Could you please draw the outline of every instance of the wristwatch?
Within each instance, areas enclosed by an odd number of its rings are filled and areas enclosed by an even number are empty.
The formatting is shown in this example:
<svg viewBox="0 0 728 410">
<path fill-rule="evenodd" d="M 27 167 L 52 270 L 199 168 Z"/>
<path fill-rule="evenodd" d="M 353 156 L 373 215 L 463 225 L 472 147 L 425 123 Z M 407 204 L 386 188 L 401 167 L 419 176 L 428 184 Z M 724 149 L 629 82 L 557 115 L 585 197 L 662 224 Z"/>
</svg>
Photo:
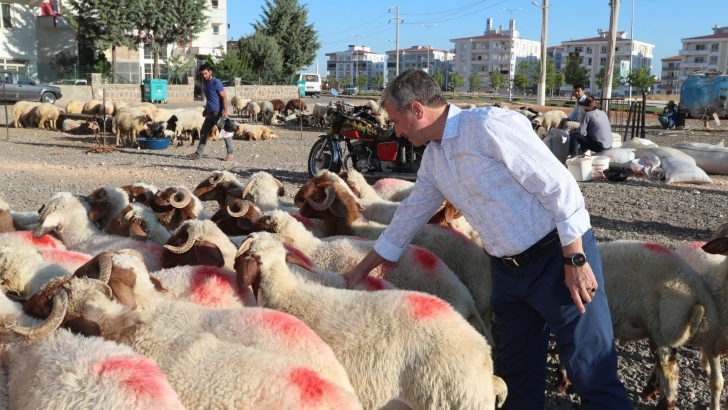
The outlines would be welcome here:
<svg viewBox="0 0 728 410">
<path fill-rule="evenodd" d="M 575 253 L 568 257 L 564 257 L 564 264 L 567 265 L 571 265 L 576 267 L 580 267 L 585 265 L 588 262 L 587 257 L 585 253 L 583 253 L 577 252 L 579 253 Z"/>
</svg>

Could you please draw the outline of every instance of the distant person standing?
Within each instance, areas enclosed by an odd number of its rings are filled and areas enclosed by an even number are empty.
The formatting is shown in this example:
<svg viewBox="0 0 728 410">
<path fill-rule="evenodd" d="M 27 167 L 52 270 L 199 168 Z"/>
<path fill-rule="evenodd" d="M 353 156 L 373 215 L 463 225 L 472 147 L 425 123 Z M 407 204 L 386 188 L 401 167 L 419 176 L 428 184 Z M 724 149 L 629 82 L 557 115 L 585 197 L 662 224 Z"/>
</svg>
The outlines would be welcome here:
<svg viewBox="0 0 728 410">
<path fill-rule="evenodd" d="M 571 136 L 570 141 L 570 156 L 574 156 L 578 155 L 580 150 L 584 151 L 588 150 L 597 153 L 611 148 L 613 139 L 609 119 L 603 111 L 598 109 L 598 104 L 592 96 L 587 96 L 584 100 L 577 103 L 584 111 L 584 115 L 579 128 L 570 131 Z"/>
<path fill-rule="evenodd" d="M 189 159 L 195 160 L 201 157 L 205 149 L 207 137 L 213 126 L 217 125 L 221 118 L 228 118 L 227 105 L 227 100 L 223 84 L 220 80 L 213 76 L 212 69 L 208 63 L 204 63 L 199 67 L 199 71 L 203 79 L 203 87 L 206 100 L 205 108 L 202 114 L 205 118 L 202 126 L 200 130 L 199 142 L 197 150 L 193 153 L 186 156 Z M 227 155 L 221 160 L 230 162 L 233 158 L 233 148 L 231 138 L 223 138 L 227 151 Z"/>
<path fill-rule="evenodd" d="M 577 84 L 573 86 L 573 94 L 576 99 L 572 113 L 568 115 L 566 119 L 562 119 L 558 127 L 559 129 L 563 129 L 568 132 L 579 127 L 583 119 L 585 111 L 579 104 L 579 102 L 583 102 L 587 96 L 583 85 Z"/>
</svg>

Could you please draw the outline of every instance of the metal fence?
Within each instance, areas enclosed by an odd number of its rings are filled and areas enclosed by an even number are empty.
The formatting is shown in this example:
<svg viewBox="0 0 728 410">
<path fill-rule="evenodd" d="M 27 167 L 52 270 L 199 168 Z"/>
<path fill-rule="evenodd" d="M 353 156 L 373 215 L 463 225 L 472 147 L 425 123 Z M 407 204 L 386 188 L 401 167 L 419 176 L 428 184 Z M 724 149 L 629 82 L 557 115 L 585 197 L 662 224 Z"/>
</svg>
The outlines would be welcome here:
<svg viewBox="0 0 728 410">
<path fill-rule="evenodd" d="M 621 133 L 623 141 L 637 137 L 644 138 L 645 134 L 644 124 L 645 106 L 645 98 L 644 94 L 642 102 L 634 101 L 631 102 L 622 97 L 608 98 L 596 98 L 601 108 L 608 116 L 613 132 Z"/>
</svg>

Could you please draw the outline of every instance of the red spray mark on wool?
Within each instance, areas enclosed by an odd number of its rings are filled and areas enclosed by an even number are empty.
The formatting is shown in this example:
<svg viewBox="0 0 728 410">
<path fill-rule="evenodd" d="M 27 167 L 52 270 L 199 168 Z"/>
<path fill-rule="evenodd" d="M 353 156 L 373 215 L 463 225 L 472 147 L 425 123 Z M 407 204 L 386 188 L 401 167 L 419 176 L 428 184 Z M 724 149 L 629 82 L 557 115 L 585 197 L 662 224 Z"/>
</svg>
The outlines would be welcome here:
<svg viewBox="0 0 728 410">
<path fill-rule="evenodd" d="M 440 260 L 430 251 L 420 247 L 412 246 L 412 251 L 414 260 L 427 272 L 432 273 Z"/>
<path fill-rule="evenodd" d="M 313 227 L 313 223 L 306 217 L 299 214 L 290 214 L 293 218 L 301 223 L 307 230 L 311 230 Z"/>
<path fill-rule="evenodd" d="M 647 243 L 643 246 L 648 249 L 654 252 L 670 255 L 672 255 L 673 251 L 666 247 L 662 245 L 653 243 Z"/>
<path fill-rule="evenodd" d="M 289 382 L 299 389 L 301 397 L 301 402 L 306 405 L 310 405 L 320 402 L 323 397 L 332 393 L 335 389 L 333 384 L 323 379 L 314 371 L 308 368 L 302 367 L 296 367 L 291 370 L 288 376 Z"/>
<path fill-rule="evenodd" d="M 191 298 L 194 303 L 204 306 L 209 306 L 214 307 L 220 305 L 225 295 L 236 294 L 236 289 L 228 276 L 217 267 L 201 265 L 195 269 L 190 286 L 191 294 Z"/>
<path fill-rule="evenodd" d="M 163 395 L 175 395 L 168 383 L 166 376 L 160 371 L 156 364 L 146 357 L 134 356 L 126 357 L 113 357 L 94 365 L 94 371 L 100 377 L 106 377 L 118 379 L 129 394 L 135 397 L 140 397 L 144 396 L 152 398 L 159 397 Z"/>
<path fill-rule="evenodd" d="M 41 254 L 43 258 L 54 263 L 63 264 L 61 263 L 72 264 L 76 264 L 80 266 L 90 261 L 93 258 L 89 255 L 78 252 L 56 249 L 51 248 L 41 249 Z"/>
<path fill-rule="evenodd" d="M 419 294 L 409 294 L 405 296 L 405 300 L 409 303 L 412 316 L 416 319 L 424 319 L 434 317 L 450 310 L 447 303 L 438 298 L 431 296 Z"/>
</svg>

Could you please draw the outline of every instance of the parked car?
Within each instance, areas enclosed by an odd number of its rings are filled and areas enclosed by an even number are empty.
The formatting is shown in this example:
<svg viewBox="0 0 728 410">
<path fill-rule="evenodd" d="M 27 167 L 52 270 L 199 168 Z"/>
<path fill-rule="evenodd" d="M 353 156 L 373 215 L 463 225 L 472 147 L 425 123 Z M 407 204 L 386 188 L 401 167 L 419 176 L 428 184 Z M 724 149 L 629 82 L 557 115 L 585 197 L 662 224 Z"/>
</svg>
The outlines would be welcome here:
<svg viewBox="0 0 728 410">
<path fill-rule="evenodd" d="M 351 88 L 346 88 L 343 92 L 344 95 L 355 95 L 358 93 L 358 89 L 355 87 L 349 87 Z"/>
<path fill-rule="evenodd" d="M 77 80 L 69 79 L 64 79 L 50 84 L 55 85 L 88 85 L 88 84 L 87 80 L 83 79 L 75 79 Z"/>
<path fill-rule="evenodd" d="M 15 71 L 5 70 L 0 70 L 0 84 L 4 84 L 5 93 L 4 97 L 2 94 L 2 89 L 0 89 L 0 100 L 5 100 L 11 102 L 24 100 L 31 101 L 39 101 L 51 104 L 55 104 L 56 100 L 62 98 L 61 89 L 56 86 L 37 83 L 24 74 Z"/>
</svg>

